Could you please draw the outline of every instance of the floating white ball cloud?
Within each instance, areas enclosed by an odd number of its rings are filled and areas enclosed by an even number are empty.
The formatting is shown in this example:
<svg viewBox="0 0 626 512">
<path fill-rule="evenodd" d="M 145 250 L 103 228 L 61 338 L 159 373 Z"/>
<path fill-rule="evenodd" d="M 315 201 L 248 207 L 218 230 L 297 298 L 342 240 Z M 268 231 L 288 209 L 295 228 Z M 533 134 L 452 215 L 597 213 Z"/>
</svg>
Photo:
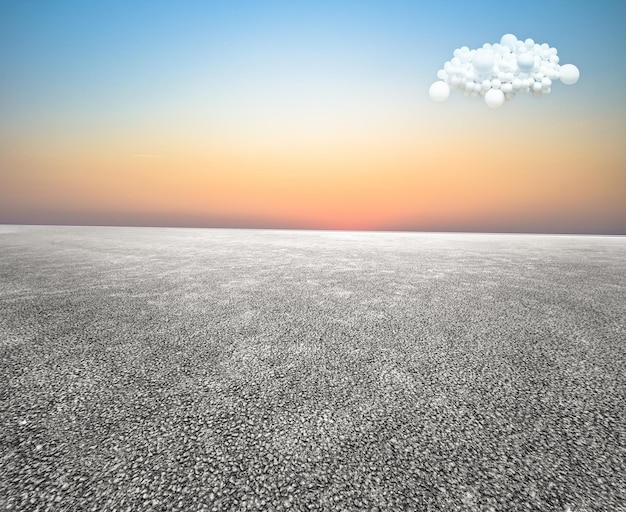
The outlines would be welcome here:
<svg viewBox="0 0 626 512">
<path fill-rule="evenodd" d="M 532 39 L 520 40 L 513 34 L 504 34 L 499 43 L 490 44 L 486 42 L 481 49 L 471 50 L 465 46 L 455 50 L 452 57 L 437 74 L 439 80 L 432 84 L 429 90 L 430 99 L 440 103 L 447 99 L 452 89 L 457 89 L 468 96 L 483 97 L 488 107 L 497 108 L 520 93 L 531 93 L 537 97 L 549 94 L 554 81 L 559 80 L 564 84 L 571 85 L 578 81 L 580 73 L 577 67 L 572 64 L 559 65 L 557 50 L 545 43 L 539 44 Z"/>
</svg>

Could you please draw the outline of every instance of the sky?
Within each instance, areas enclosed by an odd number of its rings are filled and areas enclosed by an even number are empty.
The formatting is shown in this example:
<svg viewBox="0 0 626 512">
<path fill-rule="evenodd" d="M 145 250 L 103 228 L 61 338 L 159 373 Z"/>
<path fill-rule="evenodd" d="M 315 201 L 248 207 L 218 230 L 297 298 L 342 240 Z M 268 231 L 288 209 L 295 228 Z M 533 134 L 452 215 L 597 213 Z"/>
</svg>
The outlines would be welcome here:
<svg viewBox="0 0 626 512">
<path fill-rule="evenodd" d="M 626 234 L 626 4 L 612 0 L 582 1 L 347 1 L 121 1 L 93 2 L 0 0 L 0 223 L 368 230 Z M 456 47 L 497 43 L 505 32 L 557 47 L 561 64 L 574 63 L 582 73 L 576 85 L 553 84 L 551 95 L 540 98 L 519 95 L 498 110 L 453 91 L 446 103 L 432 103 L 427 90 Z"/>
</svg>

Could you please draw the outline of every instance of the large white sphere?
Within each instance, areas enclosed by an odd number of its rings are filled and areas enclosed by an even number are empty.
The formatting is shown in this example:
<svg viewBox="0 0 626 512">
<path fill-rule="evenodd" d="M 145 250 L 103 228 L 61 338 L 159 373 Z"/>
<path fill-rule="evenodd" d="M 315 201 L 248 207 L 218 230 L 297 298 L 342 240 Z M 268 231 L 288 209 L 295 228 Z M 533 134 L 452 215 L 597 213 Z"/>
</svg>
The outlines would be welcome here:
<svg viewBox="0 0 626 512">
<path fill-rule="evenodd" d="M 490 72 L 493 68 L 495 60 L 493 52 L 489 50 L 484 49 L 480 49 L 475 53 L 473 60 L 473 66 L 476 72 L 481 75 L 484 75 Z"/>
<path fill-rule="evenodd" d="M 505 95 L 501 90 L 497 89 L 489 89 L 485 94 L 484 98 L 485 102 L 489 107 L 494 108 L 498 108 L 502 106 L 505 100 Z"/>
<path fill-rule="evenodd" d="M 436 81 L 431 85 L 429 89 L 429 93 L 431 100 L 437 102 L 441 102 L 445 101 L 448 97 L 450 93 L 450 87 L 446 82 L 442 81 Z"/>
<path fill-rule="evenodd" d="M 579 79 L 580 73 L 578 69 L 575 65 L 571 64 L 567 64 L 560 66 L 560 78 L 561 82 L 567 85 L 571 85 L 576 83 Z"/>
<path fill-rule="evenodd" d="M 504 34 L 500 40 L 500 44 L 505 47 L 509 48 L 510 50 L 514 50 L 517 42 L 518 41 L 515 35 L 511 34 Z"/>
<path fill-rule="evenodd" d="M 531 53 L 523 53 L 517 56 L 517 64 L 521 72 L 522 71 L 527 72 L 532 70 L 535 64 L 534 57 Z"/>
</svg>

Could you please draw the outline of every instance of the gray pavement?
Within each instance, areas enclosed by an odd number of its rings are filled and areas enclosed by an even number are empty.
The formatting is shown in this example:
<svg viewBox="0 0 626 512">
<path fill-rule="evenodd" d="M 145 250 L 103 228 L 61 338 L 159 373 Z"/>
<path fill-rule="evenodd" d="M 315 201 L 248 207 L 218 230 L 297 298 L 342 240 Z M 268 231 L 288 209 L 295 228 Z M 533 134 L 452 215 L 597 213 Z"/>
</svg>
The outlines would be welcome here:
<svg viewBox="0 0 626 512">
<path fill-rule="evenodd" d="M 626 511 L 626 343 L 626 237 L 382 233 L 12 226 L 0 227 L 0 510 L 103 511 L 137 510 L 510 511 Z"/>
</svg>

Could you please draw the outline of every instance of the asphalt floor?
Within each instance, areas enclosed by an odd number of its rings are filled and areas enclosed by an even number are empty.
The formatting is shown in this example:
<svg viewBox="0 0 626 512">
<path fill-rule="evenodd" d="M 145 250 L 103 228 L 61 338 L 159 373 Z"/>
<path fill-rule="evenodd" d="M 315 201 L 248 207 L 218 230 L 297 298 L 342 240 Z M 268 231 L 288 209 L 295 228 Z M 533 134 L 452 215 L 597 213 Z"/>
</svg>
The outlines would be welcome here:
<svg viewBox="0 0 626 512">
<path fill-rule="evenodd" d="M 0 509 L 27 511 L 123 510 L 292 511 L 626 511 L 626 237 L 615 237 L 88 227 L 0 226 Z"/>
</svg>

